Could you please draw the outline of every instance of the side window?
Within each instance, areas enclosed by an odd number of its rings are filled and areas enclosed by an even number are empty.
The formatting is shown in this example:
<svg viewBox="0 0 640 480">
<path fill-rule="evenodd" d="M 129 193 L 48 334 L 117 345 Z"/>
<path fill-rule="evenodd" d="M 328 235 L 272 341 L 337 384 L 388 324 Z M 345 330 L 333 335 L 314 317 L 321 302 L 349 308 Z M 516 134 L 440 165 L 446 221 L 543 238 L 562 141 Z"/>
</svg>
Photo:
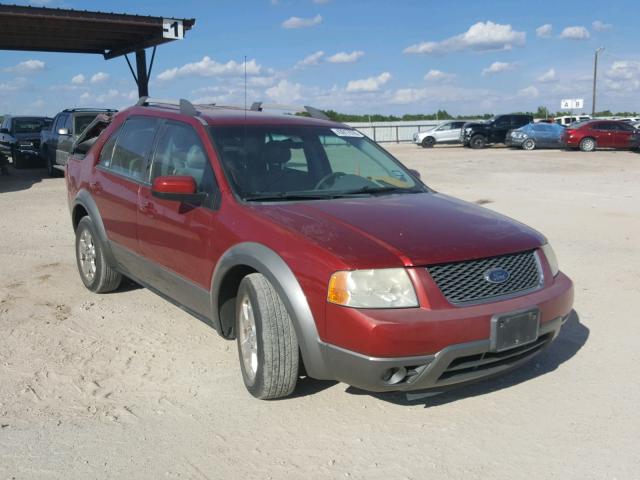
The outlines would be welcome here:
<svg viewBox="0 0 640 480">
<path fill-rule="evenodd" d="M 69 132 L 71 135 L 73 132 L 73 124 L 72 126 L 73 115 L 69 114 L 66 117 L 64 125 L 60 128 L 66 128 Z"/>
<path fill-rule="evenodd" d="M 119 129 L 112 133 L 111 137 L 105 143 L 102 148 L 99 159 L 99 164 L 106 168 L 110 168 L 114 147 L 118 137 Z"/>
<path fill-rule="evenodd" d="M 159 121 L 157 119 L 146 117 L 130 117 L 125 123 L 118 134 L 118 138 L 115 144 L 112 157 L 108 168 L 117 173 L 139 180 L 146 180 L 146 169 L 147 158 L 151 150 Z"/>
<path fill-rule="evenodd" d="M 65 114 L 59 114 L 56 118 L 54 130 L 57 135 L 58 130 L 62 128 L 64 128 L 64 124 L 66 120 L 67 115 Z"/>
<path fill-rule="evenodd" d="M 464 123 L 465 122 L 456 122 L 453 124 L 453 128 L 456 129 L 461 129 L 463 127 Z"/>
<path fill-rule="evenodd" d="M 157 176 L 185 175 L 193 177 L 198 185 L 198 192 L 212 193 L 216 187 L 211 166 L 203 145 L 197 132 L 189 125 L 185 123 L 168 122 L 162 127 L 159 141 L 154 152 L 150 177 L 151 183 Z"/>
<path fill-rule="evenodd" d="M 601 122 L 603 123 L 598 123 L 593 126 L 593 129 L 603 131 L 609 131 L 611 130 L 611 126 L 609 123 Z"/>
<path fill-rule="evenodd" d="M 505 128 L 510 126 L 510 118 L 508 117 L 498 117 L 494 125 L 498 128 Z"/>
</svg>

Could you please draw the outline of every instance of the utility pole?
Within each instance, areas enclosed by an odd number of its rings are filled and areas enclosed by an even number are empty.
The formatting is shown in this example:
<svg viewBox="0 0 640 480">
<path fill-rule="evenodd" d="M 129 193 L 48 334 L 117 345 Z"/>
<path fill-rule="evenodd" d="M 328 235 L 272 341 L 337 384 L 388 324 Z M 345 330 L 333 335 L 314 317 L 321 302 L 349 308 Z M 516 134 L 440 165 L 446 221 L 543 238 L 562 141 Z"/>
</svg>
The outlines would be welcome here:
<svg viewBox="0 0 640 480">
<path fill-rule="evenodd" d="M 597 75 L 598 57 L 601 52 L 604 51 L 604 47 L 600 47 L 595 50 L 594 67 L 593 80 L 593 84 L 592 107 L 592 117 L 595 116 L 596 110 L 596 97 Z"/>
</svg>

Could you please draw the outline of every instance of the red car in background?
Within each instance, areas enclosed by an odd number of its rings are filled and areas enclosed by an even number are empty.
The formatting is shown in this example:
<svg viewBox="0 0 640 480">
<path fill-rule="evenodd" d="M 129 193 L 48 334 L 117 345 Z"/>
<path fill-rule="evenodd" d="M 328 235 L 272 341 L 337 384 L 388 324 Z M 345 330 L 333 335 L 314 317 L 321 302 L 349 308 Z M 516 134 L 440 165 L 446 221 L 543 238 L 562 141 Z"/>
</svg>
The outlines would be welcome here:
<svg viewBox="0 0 640 480">
<path fill-rule="evenodd" d="M 638 130 L 628 123 L 620 121 L 606 120 L 591 120 L 587 121 L 574 123 L 568 126 L 561 138 L 563 144 L 568 148 L 578 148 L 582 151 L 593 151 L 597 148 L 632 149 L 640 147 L 640 130 Z"/>
</svg>

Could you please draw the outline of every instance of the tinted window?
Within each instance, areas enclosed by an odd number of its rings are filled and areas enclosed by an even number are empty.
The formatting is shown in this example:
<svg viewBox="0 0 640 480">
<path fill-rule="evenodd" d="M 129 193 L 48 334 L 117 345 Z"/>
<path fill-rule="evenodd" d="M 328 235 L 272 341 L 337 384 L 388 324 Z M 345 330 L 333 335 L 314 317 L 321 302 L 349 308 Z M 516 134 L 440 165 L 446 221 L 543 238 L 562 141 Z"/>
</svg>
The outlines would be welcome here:
<svg viewBox="0 0 640 480">
<path fill-rule="evenodd" d="M 152 147 L 158 123 L 157 119 L 145 117 L 130 117 L 123 126 L 118 136 L 108 168 L 113 171 L 139 180 L 146 179 L 146 161 Z"/>
<path fill-rule="evenodd" d="M 592 128 L 596 130 L 609 131 L 613 130 L 613 127 L 611 123 L 604 122 L 600 122 L 592 125 Z"/>
<path fill-rule="evenodd" d="M 89 115 L 79 115 L 74 118 L 75 128 L 74 132 L 78 135 L 83 132 L 86 127 L 94 120 L 97 115 L 95 114 Z"/>
<path fill-rule="evenodd" d="M 461 129 L 463 126 L 465 122 L 454 122 L 454 129 Z"/>
<path fill-rule="evenodd" d="M 59 129 L 64 127 L 64 125 L 66 118 L 66 114 L 60 114 L 56 117 L 54 127 L 56 134 Z"/>
<path fill-rule="evenodd" d="M 199 191 L 211 192 L 213 184 L 213 173 L 203 145 L 197 132 L 189 125 L 184 123 L 168 122 L 162 128 L 154 154 L 150 177 L 151 181 L 159 176 L 184 175 L 193 177 L 196 181 Z"/>
<path fill-rule="evenodd" d="M 499 128 L 504 128 L 509 126 L 510 125 L 510 121 L 509 117 L 498 117 L 494 125 Z"/>
<path fill-rule="evenodd" d="M 635 132 L 635 128 L 632 126 L 626 123 L 618 123 L 620 124 L 616 124 L 616 130 L 620 131 L 629 132 Z"/>
<path fill-rule="evenodd" d="M 441 125 L 438 129 L 440 131 L 452 130 L 453 129 L 453 125 L 452 123 L 449 123 Z"/>
<path fill-rule="evenodd" d="M 14 118 L 13 123 L 13 133 L 37 133 L 41 131 L 45 124 L 44 118 Z"/>
<path fill-rule="evenodd" d="M 72 127 L 72 115 L 66 115 L 65 118 L 65 122 L 63 126 L 60 128 L 65 128 L 69 130 L 69 134 L 73 132 Z"/>
</svg>

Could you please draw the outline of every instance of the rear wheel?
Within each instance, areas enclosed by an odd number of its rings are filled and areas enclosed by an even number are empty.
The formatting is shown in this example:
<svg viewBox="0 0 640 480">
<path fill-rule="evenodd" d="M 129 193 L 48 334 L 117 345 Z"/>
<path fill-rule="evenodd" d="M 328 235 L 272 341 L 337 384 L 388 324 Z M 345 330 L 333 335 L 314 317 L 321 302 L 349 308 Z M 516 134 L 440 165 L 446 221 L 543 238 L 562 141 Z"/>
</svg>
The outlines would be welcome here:
<svg viewBox="0 0 640 480">
<path fill-rule="evenodd" d="M 84 216 L 80 221 L 76 230 L 76 256 L 78 269 L 82 280 L 87 289 L 97 293 L 106 293 L 114 290 L 119 286 L 122 279 L 122 275 L 108 265 L 104 253 L 103 247 L 96 232 L 96 229 L 90 217 Z"/>
<path fill-rule="evenodd" d="M 435 139 L 432 137 L 426 137 L 422 140 L 421 144 L 423 148 L 430 148 L 434 146 L 436 142 L 435 143 Z"/>
<path fill-rule="evenodd" d="M 470 143 L 471 148 L 477 149 L 481 149 L 486 147 L 486 138 L 482 135 L 476 135 L 471 138 Z"/>
<path fill-rule="evenodd" d="M 284 397 L 293 392 L 298 378 L 299 370 L 299 352 L 297 338 L 290 318 L 282 301 L 270 282 L 262 274 L 254 273 L 245 277 L 240 284 L 236 304 L 236 335 L 242 376 L 247 390 L 254 396 L 261 399 L 272 399 Z"/>
<path fill-rule="evenodd" d="M 523 142 L 522 147 L 525 150 L 534 150 L 536 146 L 535 143 L 536 142 L 532 139 L 527 139 Z"/>
<path fill-rule="evenodd" d="M 594 151 L 596 147 L 596 140 L 590 137 L 586 137 L 588 138 L 583 138 L 580 142 L 579 147 L 581 151 L 585 152 L 589 152 Z"/>
</svg>

